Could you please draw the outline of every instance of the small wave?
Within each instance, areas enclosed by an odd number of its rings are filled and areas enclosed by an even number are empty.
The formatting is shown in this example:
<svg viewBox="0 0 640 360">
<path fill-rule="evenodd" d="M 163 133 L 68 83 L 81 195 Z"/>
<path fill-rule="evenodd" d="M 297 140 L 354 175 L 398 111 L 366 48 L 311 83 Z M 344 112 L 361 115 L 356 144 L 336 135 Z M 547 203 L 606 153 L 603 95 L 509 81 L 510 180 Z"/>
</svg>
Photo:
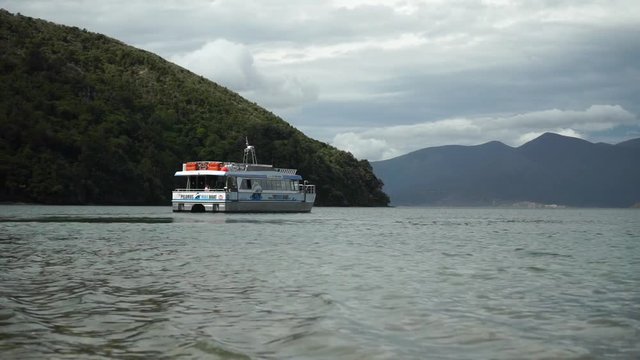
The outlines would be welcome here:
<svg viewBox="0 0 640 360">
<path fill-rule="evenodd" d="M 573 256 L 572 255 L 568 255 L 551 252 L 537 251 L 529 251 L 525 254 L 534 257 L 544 257 L 548 256 L 553 257 L 572 258 Z M 517 248 L 516 251 L 518 250 Z"/>
<path fill-rule="evenodd" d="M 562 220 L 552 219 L 492 219 L 488 221 L 489 224 L 506 223 L 513 223 L 534 224 L 562 224 L 563 222 Z"/>
<path fill-rule="evenodd" d="M 286 219 L 226 219 L 225 222 L 227 223 L 250 224 L 268 224 L 277 225 L 294 224 L 298 222 Z"/>
<path fill-rule="evenodd" d="M 629 328 L 631 327 L 627 322 L 622 319 L 611 318 L 599 317 L 600 318 L 595 318 L 588 321 L 588 324 L 601 327 L 612 327 Z"/>
<path fill-rule="evenodd" d="M 266 342 L 266 344 L 282 344 L 291 342 L 308 337 L 313 335 L 315 333 L 312 331 L 301 331 L 283 336 Z"/>
<path fill-rule="evenodd" d="M 470 253 L 456 253 L 442 252 L 441 254 L 447 257 L 470 257 L 474 255 Z"/>
<path fill-rule="evenodd" d="M 201 340 L 195 343 L 193 347 L 207 354 L 216 356 L 217 357 L 225 359 L 250 359 L 251 357 L 238 351 L 233 350 L 229 348 L 223 344 L 216 341 L 209 340 L 205 341 Z"/>
<path fill-rule="evenodd" d="M 543 268 L 535 266 L 529 266 L 524 268 L 527 270 L 533 272 L 545 272 L 548 270 Z"/>
<path fill-rule="evenodd" d="M 312 296 L 319 299 L 326 305 L 332 305 L 334 302 L 333 298 L 328 294 L 326 293 L 313 293 Z"/>
<path fill-rule="evenodd" d="M 169 217 L 120 217 L 98 216 L 82 217 L 84 216 L 46 216 L 42 217 L 0 217 L 0 223 L 25 223 L 29 222 L 42 223 L 147 223 L 151 224 L 160 223 L 169 223 L 173 222 L 173 218 Z"/>
</svg>

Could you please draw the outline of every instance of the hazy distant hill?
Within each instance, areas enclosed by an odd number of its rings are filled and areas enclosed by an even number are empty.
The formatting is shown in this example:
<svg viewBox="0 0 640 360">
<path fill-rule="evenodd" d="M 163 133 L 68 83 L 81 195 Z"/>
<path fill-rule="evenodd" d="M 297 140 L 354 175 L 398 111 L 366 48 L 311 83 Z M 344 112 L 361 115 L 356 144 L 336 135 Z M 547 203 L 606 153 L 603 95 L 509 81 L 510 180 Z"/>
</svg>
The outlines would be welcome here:
<svg viewBox="0 0 640 360">
<path fill-rule="evenodd" d="M 309 138 L 278 117 L 235 93 L 148 52 L 137 49 L 102 35 L 10 13 L 0 9 L 0 201 L 19 201 L 53 203 L 141 204 L 168 204 L 173 184 L 173 174 L 185 160 L 241 160 L 245 136 L 256 146 L 259 161 L 283 167 L 296 167 L 303 176 L 318 187 L 318 205 L 386 206 L 389 198 L 381 191 L 382 183 L 374 176 L 368 161 L 359 161 L 350 154 Z"/>
<path fill-rule="evenodd" d="M 640 139 L 631 140 L 615 145 L 600 143 L 594 144 L 584 140 L 547 133 L 517 148 L 513 148 L 499 142 L 491 142 L 476 146 L 445 146 L 422 149 L 396 158 L 372 163 L 375 173 L 386 183 L 384 188 L 394 205 L 506 205 L 518 202 L 529 202 L 575 206 L 612 207 L 628 207 L 640 201 Z"/>
<path fill-rule="evenodd" d="M 617 145 L 617 146 L 624 147 L 640 149 L 640 138 L 636 139 L 634 139 L 625 141 L 618 144 Z"/>
</svg>

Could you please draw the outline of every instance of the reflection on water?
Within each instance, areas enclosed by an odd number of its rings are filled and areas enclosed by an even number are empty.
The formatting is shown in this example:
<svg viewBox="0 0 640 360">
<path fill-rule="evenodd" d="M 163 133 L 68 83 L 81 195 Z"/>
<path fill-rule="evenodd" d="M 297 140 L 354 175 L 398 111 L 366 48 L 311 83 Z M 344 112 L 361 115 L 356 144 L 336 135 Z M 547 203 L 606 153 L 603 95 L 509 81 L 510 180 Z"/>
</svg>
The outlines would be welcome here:
<svg viewBox="0 0 640 360">
<path fill-rule="evenodd" d="M 280 225 L 284 224 L 295 225 L 300 225 L 323 222 L 327 220 L 313 217 L 306 213 L 280 214 L 258 213 L 172 213 L 170 208 L 157 207 L 153 208 L 143 207 L 66 207 L 59 206 L 39 207 L 47 212 L 35 213 L 29 210 L 34 208 L 27 206 L 0 206 L 5 211 L 0 211 L 0 223 L 102 223 L 147 224 L 182 223 L 198 223 L 219 224 L 223 223 L 259 225 L 263 224 Z M 28 210 L 21 213 L 11 214 L 7 209 L 14 208 Z"/>
<path fill-rule="evenodd" d="M 0 217 L 0 223 L 5 222 L 24 222 L 47 223 L 133 223 L 146 223 L 150 224 L 157 223 L 169 223 L 173 222 L 173 218 L 169 217 L 128 217 L 90 216 L 46 216 L 42 217 Z"/>
<path fill-rule="evenodd" d="M 640 354 L 640 226 L 637 212 L 622 211 L 459 209 L 338 209 L 316 208 L 309 214 L 172 214 L 170 208 L 0 206 L 0 358 L 181 358 L 248 359 L 391 359 L 560 358 L 565 359 L 638 358 Z"/>
</svg>

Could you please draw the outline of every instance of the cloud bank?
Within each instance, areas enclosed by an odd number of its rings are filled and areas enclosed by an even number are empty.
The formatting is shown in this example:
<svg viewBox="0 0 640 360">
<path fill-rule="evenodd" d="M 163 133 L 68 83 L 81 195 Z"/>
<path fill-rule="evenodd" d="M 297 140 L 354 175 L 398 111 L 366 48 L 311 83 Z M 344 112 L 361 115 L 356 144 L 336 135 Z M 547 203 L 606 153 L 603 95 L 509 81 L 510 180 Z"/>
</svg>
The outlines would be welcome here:
<svg viewBox="0 0 640 360">
<path fill-rule="evenodd" d="M 335 0 L 323 1 L 245 0 L 164 0 L 153 2 L 138 0 L 99 2 L 84 0 L 0 0 L 0 7 L 23 14 L 101 32 L 157 54 L 225 86 L 277 114 L 308 135 L 370 159 L 384 158 L 412 150 L 416 146 L 448 143 L 467 144 L 497 139 L 514 145 L 543 131 L 560 131 L 594 140 L 614 142 L 640 136 L 640 127 L 636 120 L 640 112 L 640 19 L 640 1 L 632 0 Z"/>
<path fill-rule="evenodd" d="M 373 128 L 339 133 L 332 140 L 333 145 L 351 152 L 355 157 L 376 160 L 389 159 L 421 148 L 451 144 L 466 145 L 474 145 L 498 139 L 511 146 L 518 146 L 537 137 L 545 132 L 555 132 L 563 135 L 589 139 L 588 133 L 605 131 L 622 126 L 640 126 L 638 117 L 617 105 L 595 105 L 581 111 L 555 109 L 507 116 L 468 118 L 454 118 L 416 124 Z"/>
</svg>

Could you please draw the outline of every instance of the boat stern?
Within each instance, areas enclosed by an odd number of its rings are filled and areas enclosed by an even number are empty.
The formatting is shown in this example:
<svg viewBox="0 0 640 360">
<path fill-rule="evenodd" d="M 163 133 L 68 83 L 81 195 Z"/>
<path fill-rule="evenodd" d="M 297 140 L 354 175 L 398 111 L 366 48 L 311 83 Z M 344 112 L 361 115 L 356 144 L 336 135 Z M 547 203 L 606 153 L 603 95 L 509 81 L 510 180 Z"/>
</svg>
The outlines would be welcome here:
<svg viewBox="0 0 640 360">
<path fill-rule="evenodd" d="M 207 191 L 203 192 L 195 191 L 173 191 L 172 196 L 172 208 L 173 212 L 222 212 L 226 211 L 227 196 L 227 192 L 211 192 Z"/>
</svg>

